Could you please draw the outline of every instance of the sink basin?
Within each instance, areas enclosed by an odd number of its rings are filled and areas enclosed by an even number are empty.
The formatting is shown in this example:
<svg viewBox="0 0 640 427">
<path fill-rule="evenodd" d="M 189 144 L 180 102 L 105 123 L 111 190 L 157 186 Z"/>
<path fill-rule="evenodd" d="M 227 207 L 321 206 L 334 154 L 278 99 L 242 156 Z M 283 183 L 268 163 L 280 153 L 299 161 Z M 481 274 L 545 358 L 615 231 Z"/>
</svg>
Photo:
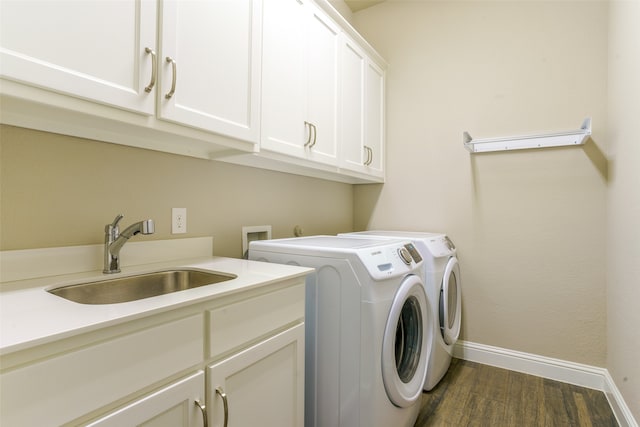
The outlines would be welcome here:
<svg viewBox="0 0 640 427">
<path fill-rule="evenodd" d="M 123 277 L 112 278 L 50 289 L 48 292 L 74 302 L 85 304 L 107 304 L 127 302 L 199 287 L 235 279 L 237 275 L 215 272 L 208 272 L 190 269 L 176 269 Z"/>
</svg>

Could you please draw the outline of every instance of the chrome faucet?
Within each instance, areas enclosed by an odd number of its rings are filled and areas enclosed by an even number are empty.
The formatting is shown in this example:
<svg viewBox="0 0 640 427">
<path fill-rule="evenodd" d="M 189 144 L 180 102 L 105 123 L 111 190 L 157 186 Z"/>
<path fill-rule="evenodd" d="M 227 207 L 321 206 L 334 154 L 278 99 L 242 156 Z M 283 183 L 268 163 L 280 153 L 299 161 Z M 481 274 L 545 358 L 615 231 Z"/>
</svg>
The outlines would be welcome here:
<svg viewBox="0 0 640 427">
<path fill-rule="evenodd" d="M 125 216 L 119 213 L 112 223 L 105 226 L 104 262 L 103 274 L 120 273 L 120 251 L 129 238 L 140 233 L 147 235 L 154 233 L 154 221 L 150 219 L 145 220 L 132 224 L 121 233 L 119 231 L 118 223 Z"/>
</svg>

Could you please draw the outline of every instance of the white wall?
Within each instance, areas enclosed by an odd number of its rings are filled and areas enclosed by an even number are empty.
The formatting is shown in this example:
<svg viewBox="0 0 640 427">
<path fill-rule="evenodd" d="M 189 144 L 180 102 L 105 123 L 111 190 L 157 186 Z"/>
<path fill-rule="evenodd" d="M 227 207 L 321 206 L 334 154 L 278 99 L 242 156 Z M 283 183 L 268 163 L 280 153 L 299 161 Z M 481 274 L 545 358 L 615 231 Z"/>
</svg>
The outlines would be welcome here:
<svg viewBox="0 0 640 427">
<path fill-rule="evenodd" d="M 608 196 L 607 246 L 608 260 L 607 315 L 607 336 L 608 340 L 607 367 L 610 373 L 636 420 L 640 420 L 640 364 L 638 360 L 640 353 L 640 141 L 637 132 L 637 125 L 640 112 L 640 1 L 612 1 L 610 10 L 609 69 L 609 118 L 610 130 L 608 139 L 610 144 L 611 174 Z"/>
<path fill-rule="evenodd" d="M 606 366 L 605 206 L 608 172 L 603 147 L 606 132 L 608 7 L 606 2 L 472 1 L 389 1 L 354 14 L 355 26 L 389 63 L 387 86 L 387 184 L 355 187 L 355 228 L 406 229 L 447 232 L 458 246 L 463 278 L 463 339 L 470 341 L 593 365 Z M 462 132 L 467 131 L 477 138 L 577 129 L 586 116 L 593 117 L 594 138 L 585 148 L 578 147 L 471 155 L 462 146 Z"/>
</svg>

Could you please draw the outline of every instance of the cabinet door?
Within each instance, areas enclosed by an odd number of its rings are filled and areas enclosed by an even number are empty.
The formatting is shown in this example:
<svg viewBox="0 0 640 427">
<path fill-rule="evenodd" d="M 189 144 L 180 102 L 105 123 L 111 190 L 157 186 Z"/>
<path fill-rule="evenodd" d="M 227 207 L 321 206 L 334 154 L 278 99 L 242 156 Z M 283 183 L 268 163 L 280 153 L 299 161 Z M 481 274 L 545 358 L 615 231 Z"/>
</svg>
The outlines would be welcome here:
<svg viewBox="0 0 640 427">
<path fill-rule="evenodd" d="M 1 0 L 0 5 L 0 74 L 4 78 L 66 94 L 147 114 L 155 114 L 154 89 L 149 94 L 144 88 L 151 83 L 153 58 L 144 48 L 154 50 L 156 46 L 156 1 L 146 0 L 124 0 L 115 2 L 110 0 L 76 1 L 39 1 Z"/>
<path fill-rule="evenodd" d="M 308 157 L 316 161 L 337 165 L 338 129 L 337 125 L 338 111 L 339 76 L 338 69 L 339 41 L 341 36 L 339 27 L 315 6 L 308 4 L 309 10 L 307 32 L 308 41 L 306 50 L 308 75 L 307 88 L 307 121 L 313 124 L 313 132 L 312 141 L 308 148 Z"/>
<path fill-rule="evenodd" d="M 365 165 L 366 155 L 364 145 L 364 121 L 365 109 L 364 105 L 365 81 L 365 74 L 367 63 L 366 57 L 359 47 L 349 39 L 345 38 L 342 48 L 342 67 L 341 116 L 341 147 L 342 153 L 341 166 L 356 171 L 365 171 Z"/>
<path fill-rule="evenodd" d="M 307 11 L 302 0 L 263 0 L 263 52 L 262 75 L 262 125 L 261 148 L 299 157 L 305 157 L 305 144 L 310 138 L 310 127 L 305 124 L 306 116 L 306 65 L 305 60 Z"/>
<path fill-rule="evenodd" d="M 259 426 L 298 427 L 304 425 L 304 324 L 300 324 L 209 367 L 208 402 L 209 423 L 213 426 L 224 426 L 224 407 L 226 402 L 228 411 L 227 415 L 229 426 Z"/>
<path fill-rule="evenodd" d="M 114 427 L 129 426 L 160 427 L 198 427 L 203 425 L 204 418 L 202 412 L 197 405 L 196 401 L 204 405 L 204 372 L 200 371 L 194 375 L 172 384 L 121 409 L 97 420 L 89 424 L 88 427 Z"/>
<path fill-rule="evenodd" d="M 261 46 L 261 1 L 248 0 L 186 1 L 168 0 L 162 3 L 162 21 L 161 26 L 162 50 L 159 59 L 161 82 L 159 118 L 257 143 L 259 139 L 259 115 Z"/>
<path fill-rule="evenodd" d="M 385 106 L 384 91 L 385 76 L 383 70 L 379 67 L 360 49 L 358 45 L 346 37 L 345 42 L 341 44 L 341 64 L 342 78 L 340 126 L 341 136 L 341 157 L 340 164 L 343 168 L 376 177 L 384 178 L 384 122 L 385 118 L 384 111 Z"/>
<path fill-rule="evenodd" d="M 365 113 L 365 137 L 364 142 L 366 151 L 368 149 L 370 157 L 366 160 L 367 167 L 370 174 L 382 177 L 384 176 L 385 120 L 385 84 L 384 71 L 371 61 L 368 61 L 366 69 Z"/>
</svg>

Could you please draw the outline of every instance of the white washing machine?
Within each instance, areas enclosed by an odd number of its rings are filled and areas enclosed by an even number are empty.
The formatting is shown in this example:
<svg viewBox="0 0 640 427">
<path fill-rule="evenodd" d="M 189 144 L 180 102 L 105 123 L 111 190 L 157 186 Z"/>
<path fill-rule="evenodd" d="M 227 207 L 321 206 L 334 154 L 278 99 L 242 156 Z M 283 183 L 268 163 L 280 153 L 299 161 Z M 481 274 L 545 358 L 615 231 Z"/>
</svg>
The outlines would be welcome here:
<svg viewBox="0 0 640 427">
<path fill-rule="evenodd" d="M 421 261 L 415 261 L 411 254 L 416 249 L 409 240 L 342 238 L 334 236 L 313 236 L 300 238 L 252 241 L 248 259 L 316 268 L 316 273 L 308 276 L 306 284 L 305 345 L 305 427 L 412 427 L 418 415 L 427 365 L 432 327 L 424 329 L 424 321 L 432 317 L 420 273 Z"/>
<path fill-rule="evenodd" d="M 436 329 L 425 380 L 424 389 L 428 391 L 435 387 L 446 373 L 450 365 L 453 351 L 453 347 L 459 336 L 461 323 L 461 305 L 462 285 L 459 265 L 454 244 L 445 234 L 439 233 L 395 231 L 375 231 L 370 231 L 342 234 L 347 237 L 365 237 L 395 239 L 408 239 L 412 241 L 422 257 L 421 276 L 426 286 L 427 297 L 432 309 Z"/>
</svg>

